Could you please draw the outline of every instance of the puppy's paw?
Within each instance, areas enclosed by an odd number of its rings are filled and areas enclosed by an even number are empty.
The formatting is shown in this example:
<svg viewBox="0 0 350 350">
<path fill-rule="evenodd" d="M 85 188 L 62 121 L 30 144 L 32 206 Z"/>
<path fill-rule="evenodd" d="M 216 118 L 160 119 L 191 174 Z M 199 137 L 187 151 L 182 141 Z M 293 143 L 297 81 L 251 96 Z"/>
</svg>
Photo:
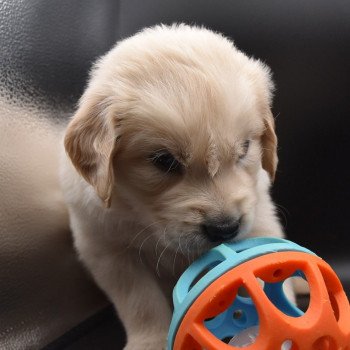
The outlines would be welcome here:
<svg viewBox="0 0 350 350">
<path fill-rule="evenodd" d="M 130 337 L 124 350 L 166 350 L 166 344 L 167 334 L 163 335 L 151 336 L 148 334 L 144 334 L 144 336 L 140 335 L 136 337 Z"/>
</svg>

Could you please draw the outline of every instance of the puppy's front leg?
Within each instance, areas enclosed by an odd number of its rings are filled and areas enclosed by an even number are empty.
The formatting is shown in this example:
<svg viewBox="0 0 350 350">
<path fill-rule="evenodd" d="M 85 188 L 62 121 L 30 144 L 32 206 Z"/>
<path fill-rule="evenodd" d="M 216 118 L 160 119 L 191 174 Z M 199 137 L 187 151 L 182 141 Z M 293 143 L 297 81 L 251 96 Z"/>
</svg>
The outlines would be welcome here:
<svg viewBox="0 0 350 350">
<path fill-rule="evenodd" d="M 127 335 L 127 344 L 124 350 L 162 350 L 166 348 L 166 338 L 172 314 L 169 301 L 166 298 L 158 284 L 156 278 L 150 269 L 141 262 L 137 253 L 129 250 L 119 254 L 111 250 L 102 249 L 97 252 L 91 252 L 91 245 L 88 252 L 80 251 L 81 256 L 97 282 L 113 302 L 125 327 Z"/>
</svg>

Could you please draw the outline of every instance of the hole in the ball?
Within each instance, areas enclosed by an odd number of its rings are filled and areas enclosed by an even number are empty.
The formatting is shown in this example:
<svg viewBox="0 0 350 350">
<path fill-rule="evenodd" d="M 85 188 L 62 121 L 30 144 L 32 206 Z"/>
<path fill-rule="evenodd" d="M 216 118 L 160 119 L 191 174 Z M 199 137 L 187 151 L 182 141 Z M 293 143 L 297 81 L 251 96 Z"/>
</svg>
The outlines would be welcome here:
<svg viewBox="0 0 350 350">
<path fill-rule="evenodd" d="M 233 318 L 236 320 L 238 320 L 242 318 L 244 314 L 245 313 L 241 310 L 235 310 L 233 313 Z"/>
<path fill-rule="evenodd" d="M 260 284 L 263 289 L 265 285 L 265 282 L 261 279 L 258 277 L 257 276 L 257 280 L 259 284 Z"/>
<path fill-rule="evenodd" d="M 273 277 L 278 278 L 282 276 L 283 272 L 283 270 L 281 269 L 276 269 L 273 273 Z"/>
<path fill-rule="evenodd" d="M 237 347 L 243 347 L 243 344 L 251 344 L 255 342 L 255 339 L 258 334 L 258 329 L 259 319 L 256 307 L 247 289 L 242 285 L 233 290 L 231 295 L 236 295 L 236 298 L 228 303 L 225 298 L 221 299 L 224 296 L 218 295 L 217 303 L 224 302 L 225 309 L 221 308 L 222 311 L 215 316 L 204 321 L 206 328 L 215 336 L 220 339 L 225 343 Z"/>
<path fill-rule="evenodd" d="M 263 288 L 267 296 L 271 302 L 276 307 L 282 312 L 289 316 L 296 317 L 302 316 L 308 309 L 310 302 L 310 289 L 304 273 L 301 270 L 293 271 L 290 267 L 281 265 L 281 268 L 268 270 L 265 270 L 261 276 L 256 276 L 261 278 L 265 283 Z M 278 276 L 277 280 L 274 280 L 275 276 Z"/>
<path fill-rule="evenodd" d="M 298 350 L 298 345 L 297 347 L 296 343 L 289 339 L 287 340 L 285 340 L 281 345 L 281 346 L 280 350 Z"/>
<path fill-rule="evenodd" d="M 208 266 L 203 266 L 203 268 L 197 275 L 193 280 L 191 284 L 190 285 L 189 290 L 190 290 L 210 271 L 222 262 L 223 261 L 216 261 L 209 264 L 211 265 Z"/>
<path fill-rule="evenodd" d="M 241 309 L 236 309 L 235 311 L 234 309 L 232 316 L 235 323 L 240 326 L 244 326 L 247 322 L 247 316 L 245 312 Z"/>
<path fill-rule="evenodd" d="M 331 304 L 334 314 L 335 317 L 338 323 L 340 314 L 338 303 L 335 297 L 332 292 L 328 291 L 330 292 L 328 293 Z"/>
<path fill-rule="evenodd" d="M 212 317 L 205 319 L 205 322 L 208 322 L 214 319 L 216 317 Z"/>
<path fill-rule="evenodd" d="M 337 346 L 335 340 L 329 336 L 323 336 L 314 342 L 312 349 L 315 350 L 337 350 Z"/>
<path fill-rule="evenodd" d="M 241 286 L 238 288 L 237 295 L 243 298 L 249 298 L 250 300 L 250 296 L 248 290 L 243 286 Z M 263 289 L 265 284 L 265 283 L 261 278 L 257 278 L 258 283 L 260 284 Z"/>
<path fill-rule="evenodd" d="M 298 275 L 295 275 L 288 278 L 283 282 L 283 291 L 286 297 L 291 304 L 302 311 L 306 312 L 310 304 L 310 287 L 308 281 L 302 277 L 300 277 L 304 275 L 297 272 Z"/>
<path fill-rule="evenodd" d="M 226 301 L 224 300 L 220 300 L 218 303 L 219 306 L 222 307 L 226 305 Z"/>
<path fill-rule="evenodd" d="M 227 344 L 231 341 L 231 337 L 226 337 L 220 340 L 225 343 L 226 344 Z"/>
<path fill-rule="evenodd" d="M 244 298 L 248 298 L 249 296 L 249 294 L 247 290 L 244 286 L 241 286 L 238 288 L 237 295 Z"/>
<path fill-rule="evenodd" d="M 346 318 L 340 317 L 348 307 L 348 301 L 346 296 L 342 289 L 342 288 L 337 279 L 335 274 L 332 274 L 332 272 L 323 268 L 320 265 L 320 270 L 324 279 L 325 284 L 327 289 L 330 302 L 336 321 L 341 323 L 346 322 Z"/>
</svg>

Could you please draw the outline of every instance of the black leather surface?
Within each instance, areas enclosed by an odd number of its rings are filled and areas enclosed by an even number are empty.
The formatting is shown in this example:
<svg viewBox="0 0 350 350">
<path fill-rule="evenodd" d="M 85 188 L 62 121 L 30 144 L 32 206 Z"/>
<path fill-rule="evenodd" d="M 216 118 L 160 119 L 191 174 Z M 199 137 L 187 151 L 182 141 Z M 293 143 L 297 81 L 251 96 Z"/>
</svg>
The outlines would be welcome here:
<svg viewBox="0 0 350 350">
<path fill-rule="evenodd" d="M 62 336 L 46 346 L 45 346 L 43 350 L 80 350 L 78 349 L 87 350 L 121 350 L 125 344 L 125 332 L 117 318 L 114 309 L 112 305 L 110 305 L 78 325 Z"/>
<path fill-rule="evenodd" d="M 107 305 L 107 300 L 82 267 L 74 251 L 68 225 L 68 219 L 58 180 L 58 162 L 61 141 L 59 119 L 70 115 L 75 103 L 84 87 L 87 74 L 92 61 L 114 43 L 117 32 L 116 16 L 118 3 L 114 1 L 102 1 L 0 0 L 0 201 L 0 348 L 12 350 L 40 349 L 94 313 Z"/>
<path fill-rule="evenodd" d="M 91 63 L 114 44 L 118 36 L 118 14 L 119 0 L 101 0 L 0 0 L 0 39 L 1 43 L 0 58 L 0 85 L 5 88 L 7 92 L 15 96 L 19 96 L 30 104 L 34 97 L 50 104 L 54 107 L 61 108 L 73 107 L 83 90 Z"/>
</svg>

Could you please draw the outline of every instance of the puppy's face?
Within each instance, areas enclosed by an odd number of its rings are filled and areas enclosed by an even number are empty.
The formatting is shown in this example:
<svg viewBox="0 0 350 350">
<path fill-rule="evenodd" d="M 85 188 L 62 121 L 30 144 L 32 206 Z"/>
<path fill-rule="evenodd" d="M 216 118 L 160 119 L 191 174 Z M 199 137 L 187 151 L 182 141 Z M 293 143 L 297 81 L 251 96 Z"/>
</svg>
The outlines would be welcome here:
<svg viewBox="0 0 350 350">
<path fill-rule="evenodd" d="M 90 84 L 82 98 L 79 110 L 69 125 L 65 140 L 66 149 L 78 171 L 90 183 L 107 206 L 118 200 L 131 205 L 138 221 L 157 227 L 158 235 L 166 235 L 168 244 L 177 246 L 180 239 L 203 246 L 211 242 L 223 242 L 249 231 L 254 221 L 255 209 L 258 204 L 259 196 L 257 182 L 262 166 L 273 179 L 277 161 L 276 152 L 276 138 L 273 128 L 273 120 L 269 109 L 271 85 L 268 70 L 259 62 L 249 59 L 224 38 L 207 30 L 181 26 L 177 27 L 159 27 L 145 31 L 121 43 L 100 61 L 94 70 Z"/>
</svg>

